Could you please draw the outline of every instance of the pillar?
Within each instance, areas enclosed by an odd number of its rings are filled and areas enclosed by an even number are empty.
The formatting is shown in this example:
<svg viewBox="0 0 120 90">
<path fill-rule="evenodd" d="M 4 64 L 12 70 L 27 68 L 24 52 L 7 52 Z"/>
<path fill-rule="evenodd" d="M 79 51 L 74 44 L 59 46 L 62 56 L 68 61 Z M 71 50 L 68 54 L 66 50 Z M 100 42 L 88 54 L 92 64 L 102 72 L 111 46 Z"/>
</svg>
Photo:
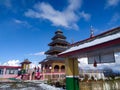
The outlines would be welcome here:
<svg viewBox="0 0 120 90">
<path fill-rule="evenodd" d="M 45 66 L 43 66 L 42 73 L 43 77 L 42 75 L 43 80 L 45 80 Z"/>
<path fill-rule="evenodd" d="M 23 69 L 26 69 L 26 64 L 23 64 Z"/>
<path fill-rule="evenodd" d="M 66 76 L 66 90 L 80 90 L 79 87 L 79 73 L 78 66 L 78 62 L 77 58 L 68 58 L 65 60 L 65 64 L 66 68 L 65 66 Z"/>
<path fill-rule="evenodd" d="M 30 64 L 28 64 L 28 70 L 30 68 Z"/>
<path fill-rule="evenodd" d="M 5 77 L 4 76 L 7 76 L 5 75 L 9 73 L 6 73 L 6 67 L 3 68 L 3 78 L 7 78 Z"/>
</svg>

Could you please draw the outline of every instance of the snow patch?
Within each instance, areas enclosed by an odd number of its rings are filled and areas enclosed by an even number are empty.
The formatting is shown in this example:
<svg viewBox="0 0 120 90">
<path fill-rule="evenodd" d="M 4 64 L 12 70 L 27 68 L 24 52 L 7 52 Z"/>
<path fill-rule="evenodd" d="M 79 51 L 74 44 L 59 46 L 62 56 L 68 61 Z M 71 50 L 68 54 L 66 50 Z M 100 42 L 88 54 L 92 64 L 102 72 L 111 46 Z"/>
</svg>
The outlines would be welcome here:
<svg viewBox="0 0 120 90">
<path fill-rule="evenodd" d="M 61 88 L 56 88 L 56 87 L 45 84 L 40 84 L 40 87 L 44 90 L 65 90 Z"/>
</svg>

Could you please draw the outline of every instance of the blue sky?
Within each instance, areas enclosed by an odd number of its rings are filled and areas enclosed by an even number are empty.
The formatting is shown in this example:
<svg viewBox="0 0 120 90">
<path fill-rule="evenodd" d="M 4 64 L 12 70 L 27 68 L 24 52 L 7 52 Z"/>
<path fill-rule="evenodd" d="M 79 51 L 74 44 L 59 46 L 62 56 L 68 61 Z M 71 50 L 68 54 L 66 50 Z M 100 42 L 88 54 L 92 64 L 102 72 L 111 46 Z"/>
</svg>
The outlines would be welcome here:
<svg viewBox="0 0 120 90">
<path fill-rule="evenodd" d="M 120 26 L 120 0 L 0 0 L 0 45 L 0 60 L 1 64 L 10 61 L 20 60 L 18 61 L 21 62 L 26 58 L 27 58 L 34 63 L 37 63 L 45 58 L 44 52 L 48 50 L 49 48 L 47 44 L 51 42 L 51 38 L 54 36 L 54 32 L 58 29 L 60 29 L 65 33 L 63 34 L 67 37 L 67 41 L 71 42 L 72 40 L 75 42 L 89 37 L 90 35 L 90 27 L 92 24 L 94 31 L 95 35 L 110 29 L 116 27 Z"/>
</svg>

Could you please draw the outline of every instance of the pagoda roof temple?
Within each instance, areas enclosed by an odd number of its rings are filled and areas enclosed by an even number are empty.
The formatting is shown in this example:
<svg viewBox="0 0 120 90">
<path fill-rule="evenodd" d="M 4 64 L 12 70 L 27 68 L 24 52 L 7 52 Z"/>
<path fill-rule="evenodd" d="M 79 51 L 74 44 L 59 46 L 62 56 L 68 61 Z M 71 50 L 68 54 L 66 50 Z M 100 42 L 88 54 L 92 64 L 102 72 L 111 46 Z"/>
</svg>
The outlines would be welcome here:
<svg viewBox="0 0 120 90">
<path fill-rule="evenodd" d="M 57 30 L 55 33 L 55 34 L 51 40 L 53 41 L 49 43 L 48 46 L 50 47 L 49 50 L 48 49 L 45 53 L 47 56 L 44 60 L 39 63 L 45 62 L 51 62 L 52 59 L 52 61 L 59 60 L 57 61 L 61 60 L 65 60 L 63 58 L 59 57 L 57 57 L 58 54 L 66 50 L 67 48 L 68 50 L 68 46 L 71 44 L 66 41 L 66 37 L 64 36 L 62 31 L 61 30 Z M 49 60 L 50 60 L 51 61 L 49 61 Z"/>
</svg>

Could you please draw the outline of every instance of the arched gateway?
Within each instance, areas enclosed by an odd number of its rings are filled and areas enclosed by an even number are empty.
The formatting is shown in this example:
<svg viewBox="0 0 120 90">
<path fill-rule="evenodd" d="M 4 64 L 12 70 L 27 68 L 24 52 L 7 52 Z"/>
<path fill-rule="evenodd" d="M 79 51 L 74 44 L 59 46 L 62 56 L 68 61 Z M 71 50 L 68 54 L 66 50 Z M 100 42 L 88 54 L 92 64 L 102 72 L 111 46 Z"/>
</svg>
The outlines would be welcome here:
<svg viewBox="0 0 120 90">
<path fill-rule="evenodd" d="M 120 52 L 120 27 L 118 27 L 103 33 L 96 36 L 91 37 L 87 39 L 80 41 L 71 45 L 71 46 L 72 47 L 67 50 L 63 52 L 58 55 L 60 57 L 64 57 L 66 58 L 65 63 L 66 69 L 65 67 L 66 71 L 66 90 L 79 90 L 79 78 L 78 74 L 79 76 L 78 69 L 78 62 L 77 58 L 86 57 L 88 58 L 88 62 L 90 63 L 94 63 L 95 59 L 97 63 L 106 63 L 115 62 L 114 57 L 113 53 L 114 54 L 116 52 Z"/>
</svg>

